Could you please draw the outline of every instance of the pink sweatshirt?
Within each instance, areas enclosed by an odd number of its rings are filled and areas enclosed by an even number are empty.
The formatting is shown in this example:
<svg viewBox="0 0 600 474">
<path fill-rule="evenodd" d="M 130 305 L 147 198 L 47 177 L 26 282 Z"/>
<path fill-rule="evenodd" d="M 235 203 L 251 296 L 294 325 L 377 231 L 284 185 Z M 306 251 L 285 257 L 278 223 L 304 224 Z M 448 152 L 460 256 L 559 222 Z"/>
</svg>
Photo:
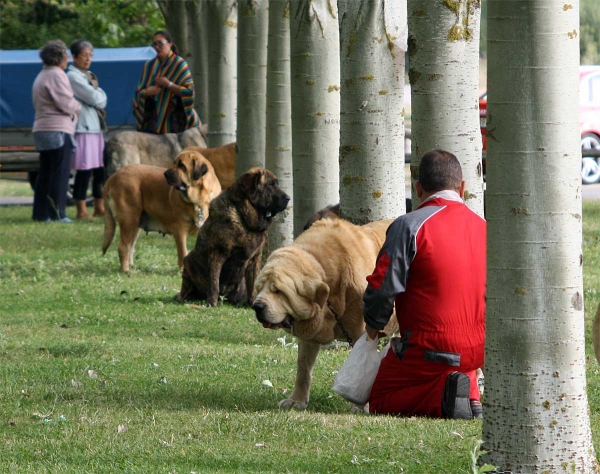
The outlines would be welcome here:
<svg viewBox="0 0 600 474">
<path fill-rule="evenodd" d="M 34 121 L 33 132 L 44 131 L 52 131 L 63 132 L 74 135 L 78 116 L 81 110 L 81 103 L 75 99 L 67 75 L 59 66 L 44 66 L 34 82 L 32 90 L 33 104 L 36 112 Z"/>
</svg>

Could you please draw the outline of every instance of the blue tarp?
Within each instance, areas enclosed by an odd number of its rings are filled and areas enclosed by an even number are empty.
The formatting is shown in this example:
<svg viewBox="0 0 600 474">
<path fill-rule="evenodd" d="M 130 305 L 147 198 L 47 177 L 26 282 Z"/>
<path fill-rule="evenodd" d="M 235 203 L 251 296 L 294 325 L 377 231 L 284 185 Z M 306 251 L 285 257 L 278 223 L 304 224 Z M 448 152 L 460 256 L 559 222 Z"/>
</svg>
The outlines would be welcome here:
<svg viewBox="0 0 600 474">
<path fill-rule="evenodd" d="M 155 57 L 156 53 L 152 47 L 139 47 L 137 48 L 95 48 L 93 60 L 90 70 L 98 76 L 100 86 L 108 95 L 107 114 L 107 122 L 109 126 L 135 125 L 132 110 L 132 102 L 137 84 L 141 76 L 143 63 Z M 31 128 L 33 124 L 35 113 L 32 103 L 32 85 L 42 67 L 42 63 L 38 50 L 0 50 L 0 128 L 20 127 Z"/>
</svg>

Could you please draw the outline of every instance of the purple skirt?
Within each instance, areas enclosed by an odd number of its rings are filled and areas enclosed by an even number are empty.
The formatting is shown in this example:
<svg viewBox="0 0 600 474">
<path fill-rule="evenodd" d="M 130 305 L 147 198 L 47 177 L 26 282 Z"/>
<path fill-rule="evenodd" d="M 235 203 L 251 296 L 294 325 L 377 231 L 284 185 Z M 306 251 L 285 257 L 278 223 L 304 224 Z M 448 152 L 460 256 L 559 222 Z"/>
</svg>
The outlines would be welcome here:
<svg viewBox="0 0 600 474">
<path fill-rule="evenodd" d="M 71 168 L 77 170 L 88 170 L 103 167 L 104 138 L 102 133 L 76 133 L 75 138 L 77 146 L 72 155 Z"/>
</svg>

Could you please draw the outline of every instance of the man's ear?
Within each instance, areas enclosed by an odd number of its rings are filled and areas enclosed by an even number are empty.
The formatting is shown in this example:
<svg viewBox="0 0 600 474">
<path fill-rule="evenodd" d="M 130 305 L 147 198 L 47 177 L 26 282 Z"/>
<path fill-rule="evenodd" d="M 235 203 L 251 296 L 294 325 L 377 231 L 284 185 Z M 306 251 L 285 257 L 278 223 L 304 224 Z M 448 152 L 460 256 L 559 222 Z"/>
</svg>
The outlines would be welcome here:
<svg viewBox="0 0 600 474">
<path fill-rule="evenodd" d="M 460 187 L 458 191 L 459 194 L 462 199 L 464 196 L 465 189 L 466 185 L 466 181 L 463 180 L 461 183 Z"/>
<path fill-rule="evenodd" d="M 420 181 L 417 180 L 415 183 L 415 188 L 417 195 L 417 196 L 422 202 L 422 198 L 424 191 L 420 182 Z"/>
</svg>

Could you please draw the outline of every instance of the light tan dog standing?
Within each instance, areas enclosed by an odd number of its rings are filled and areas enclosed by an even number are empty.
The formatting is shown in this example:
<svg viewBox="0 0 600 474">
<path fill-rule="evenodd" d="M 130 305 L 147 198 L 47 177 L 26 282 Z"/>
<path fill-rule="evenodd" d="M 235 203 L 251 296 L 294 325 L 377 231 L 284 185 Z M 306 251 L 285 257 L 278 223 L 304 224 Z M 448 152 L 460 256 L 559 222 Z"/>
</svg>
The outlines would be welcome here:
<svg viewBox="0 0 600 474">
<path fill-rule="evenodd" d="M 366 331 L 363 316 L 363 295 L 367 285 L 366 277 L 372 273 L 387 230 L 392 220 L 379 221 L 359 227 L 341 219 L 324 219 L 316 222 L 289 246 L 276 250 L 270 255 L 257 280 L 255 288 L 257 295 L 252 306 L 258 320 L 265 328 L 274 329 L 282 328 L 298 338 L 298 363 L 295 387 L 290 397 L 281 401 L 278 406 L 283 409 L 305 409 L 309 401 L 312 372 L 321 345 L 330 344 L 334 339 L 346 340 L 345 331 L 354 343 Z M 390 335 L 398 331 L 398 325 L 394 315 L 383 332 Z M 336 323 L 336 314 L 340 323 Z"/>
<path fill-rule="evenodd" d="M 196 151 L 200 153 L 211 162 L 213 166 L 218 179 L 223 189 L 229 188 L 235 181 L 236 154 L 237 152 L 236 143 L 234 142 L 229 144 L 212 148 L 205 148 L 198 146 L 189 146 L 182 150 Z"/>
<path fill-rule="evenodd" d="M 188 254 L 186 241 L 187 235 L 196 235 L 203 221 L 208 218 L 210 201 L 220 194 L 221 187 L 210 162 L 197 152 L 182 151 L 176 158 L 172 167 L 167 169 L 148 165 L 138 164 L 129 165 L 119 169 L 114 175 L 109 178 L 104 187 L 104 195 L 106 206 L 103 248 L 103 255 L 113 241 L 117 222 L 120 229 L 120 241 L 118 250 L 122 271 L 127 273 L 133 262 L 135 245 L 141 231 L 156 231 L 166 234 L 172 234 L 176 243 L 179 268 L 183 268 L 183 259 Z"/>
</svg>

